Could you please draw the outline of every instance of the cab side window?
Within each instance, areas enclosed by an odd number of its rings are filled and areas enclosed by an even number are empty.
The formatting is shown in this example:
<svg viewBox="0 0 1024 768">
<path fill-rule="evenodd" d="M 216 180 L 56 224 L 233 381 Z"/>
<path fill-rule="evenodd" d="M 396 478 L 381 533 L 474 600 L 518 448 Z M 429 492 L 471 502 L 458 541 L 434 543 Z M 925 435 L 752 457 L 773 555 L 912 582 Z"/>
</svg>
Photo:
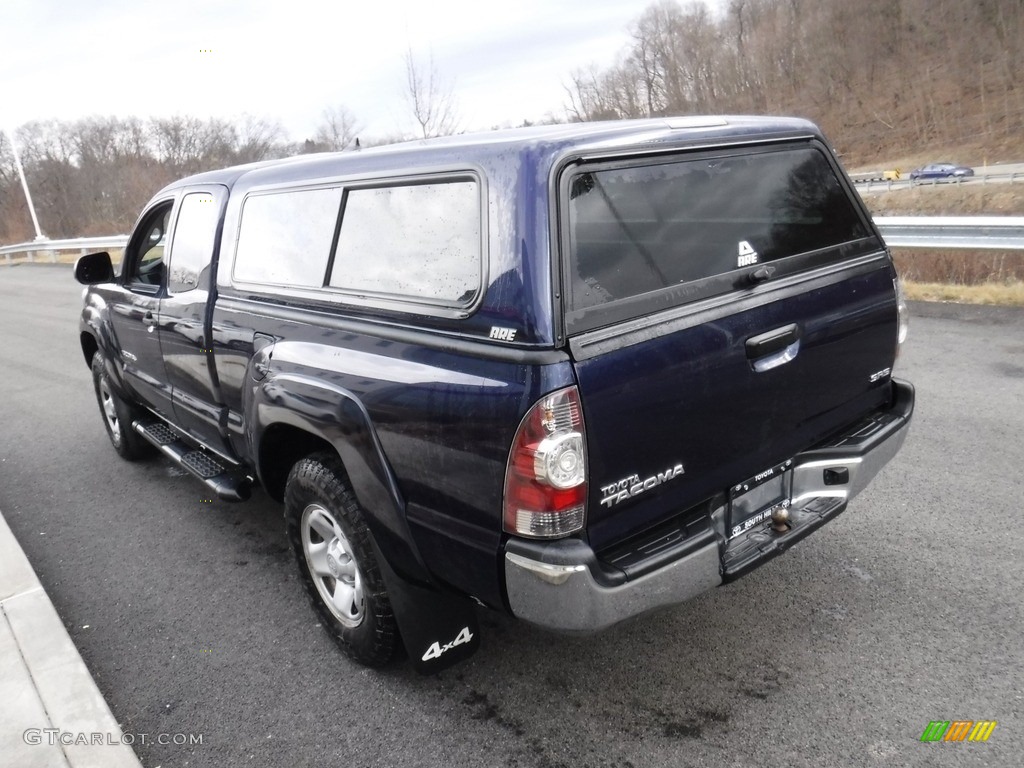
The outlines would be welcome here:
<svg viewBox="0 0 1024 768">
<path fill-rule="evenodd" d="M 165 269 L 164 258 L 167 226 L 169 222 L 173 201 L 168 201 L 153 210 L 136 231 L 124 255 L 129 268 L 125 281 L 130 285 L 160 287 L 163 283 Z"/>
<path fill-rule="evenodd" d="M 216 197 L 208 192 L 196 192 L 184 195 L 177 217 L 169 259 L 168 291 L 173 294 L 186 292 L 206 284 L 208 277 L 207 268 L 211 261 L 220 209 Z"/>
</svg>

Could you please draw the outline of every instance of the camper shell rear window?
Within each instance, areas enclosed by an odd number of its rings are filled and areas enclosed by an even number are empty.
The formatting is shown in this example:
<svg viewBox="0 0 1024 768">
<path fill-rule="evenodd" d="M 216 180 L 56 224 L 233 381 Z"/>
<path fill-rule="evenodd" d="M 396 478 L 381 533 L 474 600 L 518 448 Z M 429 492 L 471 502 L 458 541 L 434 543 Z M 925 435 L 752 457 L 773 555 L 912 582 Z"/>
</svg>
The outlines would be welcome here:
<svg viewBox="0 0 1024 768">
<path fill-rule="evenodd" d="M 567 332 L 579 332 L 752 285 L 749 274 L 764 264 L 771 264 L 775 277 L 869 253 L 881 247 L 820 144 L 805 144 L 743 150 L 730 153 L 698 153 L 642 160 L 582 163 L 562 175 L 561 197 L 567 242 L 563 243 Z"/>
</svg>

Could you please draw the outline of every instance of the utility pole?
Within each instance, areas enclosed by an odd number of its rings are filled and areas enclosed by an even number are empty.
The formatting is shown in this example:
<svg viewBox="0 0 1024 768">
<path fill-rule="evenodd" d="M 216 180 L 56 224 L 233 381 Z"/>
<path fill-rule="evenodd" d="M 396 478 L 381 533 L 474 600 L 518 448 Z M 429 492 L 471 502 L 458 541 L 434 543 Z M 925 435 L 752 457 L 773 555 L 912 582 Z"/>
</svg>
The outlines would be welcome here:
<svg viewBox="0 0 1024 768">
<path fill-rule="evenodd" d="M 7 132 L 11 147 L 12 153 L 21 182 L 27 202 L 29 210 L 36 234 L 36 241 L 48 239 L 41 232 L 38 220 L 27 182 L 14 139 L 13 131 L 9 130 Z"/>
</svg>

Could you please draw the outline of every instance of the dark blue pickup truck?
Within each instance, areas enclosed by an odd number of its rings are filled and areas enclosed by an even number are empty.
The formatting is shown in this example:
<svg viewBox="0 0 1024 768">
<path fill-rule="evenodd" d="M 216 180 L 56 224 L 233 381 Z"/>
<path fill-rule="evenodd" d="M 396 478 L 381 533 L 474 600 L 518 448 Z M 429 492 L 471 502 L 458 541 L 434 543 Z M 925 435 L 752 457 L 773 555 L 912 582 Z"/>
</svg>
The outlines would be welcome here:
<svg viewBox="0 0 1024 768">
<path fill-rule="evenodd" d="M 161 450 L 226 500 L 244 500 L 255 484 L 284 503 L 286 526 L 309 596 L 343 649 L 361 664 L 384 665 L 404 645 L 417 669 L 440 669 L 472 653 L 479 641 L 476 613 L 483 606 L 556 631 L 593 632 L 655 608 L 671 605 L 747 573 L 842 512 L 903 443 L 913 411 L 914 391 L 891 375 L 906 329 L 906 313 L 890 254 L 816 126 L 798 119 L 690 117 L 532 128 L 289 159 L 199 174 L 163 188 L 142 211 L 117 273 L 105 252 L 80 258 L 75 275 L 86 285 L 80 339 L 112 446 L 128 460 Z"/>
</svg>

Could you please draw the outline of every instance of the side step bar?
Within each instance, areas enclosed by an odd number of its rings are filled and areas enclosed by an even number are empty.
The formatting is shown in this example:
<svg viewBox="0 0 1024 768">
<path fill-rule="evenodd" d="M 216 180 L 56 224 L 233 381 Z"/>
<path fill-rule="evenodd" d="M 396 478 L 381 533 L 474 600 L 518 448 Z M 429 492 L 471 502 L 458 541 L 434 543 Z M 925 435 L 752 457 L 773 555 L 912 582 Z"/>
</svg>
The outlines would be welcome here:
<svg viewBox="0 0 1024 768">
<path fill-rule="evenodd" d="M 204 483 L 222 500 L 235 502 L 247 500 L 250 496 L 253 482 L 253 478 L 238 468 L 226 466 L 217 458 L 197 449 L 166 424 L 156 420 L 138 420 L 133 422 L 133 429 L 165 455 Z"/>
</svg>

